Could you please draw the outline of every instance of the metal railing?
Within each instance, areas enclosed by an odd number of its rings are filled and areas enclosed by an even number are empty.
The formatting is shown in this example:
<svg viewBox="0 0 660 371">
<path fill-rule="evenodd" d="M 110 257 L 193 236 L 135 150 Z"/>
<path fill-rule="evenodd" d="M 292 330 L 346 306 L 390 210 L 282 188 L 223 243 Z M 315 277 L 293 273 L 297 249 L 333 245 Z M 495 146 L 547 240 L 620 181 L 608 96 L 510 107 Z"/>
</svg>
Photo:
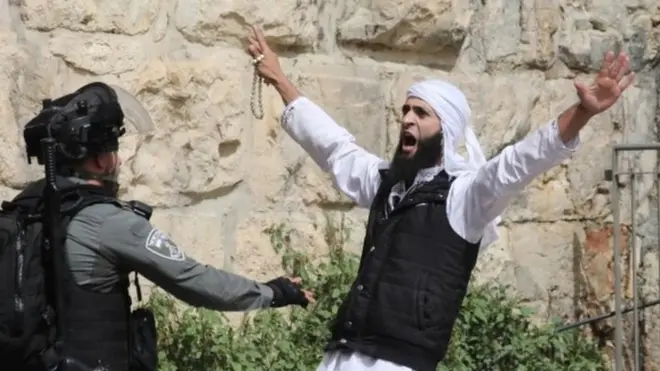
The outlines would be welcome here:
<svg viewBox="0 0 660 371">
<path fill-rule="evenodd" d="M 622 250 L 620 237 L 621 231 L 620 189 L 619 176 L 626 175 L 630 177 L 631 210 L 630 231 L 630 251 L 633 303 L 631 310 L 633 314 L 633 357 L 634 371 L 642 371 L 644 363 L 642 341 L 643 323 L 644 319 L 642 310 L 652 305 L 652 302 L 640 307 L 640 295 L 638 267 L 643 259 L 638 259 L 636 242 L 637 228 L 636 211 L 637 207 L 636 194 L 636 176 L 644 174 L 654 174 L 656 189 L 658 189 L 658 171 L 651 172 L 635 171 L 623 171 L 619 169 L 619 157 L 622 152 L 631 151 L 651 151 L 660 152 L 660 143 L 650 143 L 648 144 L 617 144 L 612 147 L 612 170 L 606 173 L 607 180 L 611 181 L 611 201 L 613 217 L 613 244 L 615 287 L 615 371 L 624 371 L 623 342 L 623 307 L 621 260 Z M 660 221 L 660 203 L 657 209 L 659 223 Z M 658 228 L 658 240 L 660 243 L 660 228 Z"/>
<path fill-rule="evenodd" d="M 640 304 L 640 295 L 638 267 L 642 262 L 641 258 L 638 263 L 636 240 L 637 225 L 636 214 L 636 176 L 647 174 L 654 175 L 657 194 L 657 222 L 660 223 L 660 171 L 619 171 L 619 156 L 621 152 L 630 151 L 654 151 L 660 153 L 660 143 L 652 143 L 648 144 L 620 144 L 612 146 L 612 169 L 605 172 L 605 179 L 611 182 L 611 201 L 613 217 L 613 244 L 615 287 L 615 309 L 611 312 L 558 327 L 554 330 L 558 333 L 610 318 L 615 316 L 615 366 L 614 371 L 624 371 L 623 342 L 623 315 L 633 311 L 633 327 L 634 351 L 633 371 L 644 371 L 644 352 L 642 344 L 642 336 L 644 328 L 644 310 L 660 304 L 660 298 Z M 622 174 L 630 177 L 631 209 L 631 227 L 630 236 L 631 244 L 629 251 L 631 250 L 633 303 L 632 307 L 623 308 L 622 283 L 623 279 L 621 269 L 622 252 L 620 236 L 621 215 L 620 204 L 620 183 L 619 178 Z M 660 244 L 660 224 L 656 226 L 657 234 L 657 243 Z M 660 260 L 660 248 L 658 252 Z"/>
</svg>

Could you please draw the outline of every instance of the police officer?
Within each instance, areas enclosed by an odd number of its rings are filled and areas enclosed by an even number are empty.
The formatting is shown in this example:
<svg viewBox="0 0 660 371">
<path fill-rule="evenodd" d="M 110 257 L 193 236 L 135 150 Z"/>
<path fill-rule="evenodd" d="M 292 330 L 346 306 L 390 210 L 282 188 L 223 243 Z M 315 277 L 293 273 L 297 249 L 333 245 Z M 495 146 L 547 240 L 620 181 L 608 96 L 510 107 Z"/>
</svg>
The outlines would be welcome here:
<svg viewBox="0 0 660 371">
<path fill-rule="evenodd" d="M 29 149 L 37 134 L 46 132 L 34 128 L 48 124 L 52 133 L 55 123 L 66 135 L 85 131 L 85 135 L 74 140 L 58 138 L 62 141 L 58 155 L 58 173 L 62 189 L 84 189 L 78 194 L 89 195 L 89 190 L 96 189 L 90 197 L 98 197 L 99 191 L 106 199 L 117 201 L 91 203 L 77 212 L 69 221 L 64 247 L 68 278 L 61 289 L 66 297 L 64 349 L 67 357 L 90 367 L 101 365 L 112 371 L 129 371 L 130 356 L 129 343 L 130 323 L 129 273 L 137 272 L 179 299 L 191 305 L 221 311 L 244 311 L 293 305 L 305 306 L 314 299 L 311 293 L 300 288 L 300 279 L 280 277 L 264 283 L 202 264 L 186 254 L 166 233 L 152 225 L 148 219 L 149 209 L 116 200 L 121 159 L 118 154 L 118 139 L 125 131 L 123 122 L 131 122 L 139 128 L 138 120 L 151 126 L 147 113 L 135 99 L 119 88 L 100 83 L 95 83 L 84 86 L 74 93 L 49 103 L 50 107 L 27 125 L 24 134 Z M 44 185 L 38 182 L 25 189 L 25 195 Z M 138 117 L 129 117 L 124 111 Z"/>
</svg>

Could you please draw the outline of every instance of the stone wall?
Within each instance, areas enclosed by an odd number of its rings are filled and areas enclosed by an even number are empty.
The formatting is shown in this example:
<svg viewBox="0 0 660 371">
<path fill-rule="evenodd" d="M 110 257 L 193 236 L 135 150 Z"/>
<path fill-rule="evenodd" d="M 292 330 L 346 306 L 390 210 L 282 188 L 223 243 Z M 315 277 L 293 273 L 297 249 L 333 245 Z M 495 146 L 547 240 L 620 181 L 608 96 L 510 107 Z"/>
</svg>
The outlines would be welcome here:
<svg viewBox="0 0 660 371">
<path fill-rule="evenodd" d="M 326 2 L 298 0 L 236 2 L 223 0 L 125 0 L 82 2 L 63 0 L 9 0 L 0 2 L 0 119 L 2 131 L 0 158 L 0 195 L 6 199 L 42 172 L 38 165 L 27 166 L 20 142 L 22 125 L 38 110 L 41 99 L 64 94 L 94 79 L 120 84 L 133 93 L 149 108 L 158 128 L 149 138 L 127 137 L 122 153 L 125 160 L 122 195 L 155 204 L 154 223 L 171 234 L 186 251 L 201 261 L 263 279 L 279 273 L 278 262 L 263 229 L 281 222 L 295 229 L 293 244 L 312 253 L 323 253 L 324 215 L 345 216 L 353 231 L 350 245 L 358 249 L 367 212 L 355 209 L 313 162 L 280 128 L 281 100 L 269 87 L 264 90 L 265 119 L 256 120 L 249 111 L 252 77 L 250 58 L 243 50 L 248 24 L 259 23 L 282 57 L 282 64 L 298 87 L 354 133 L 359 143 L 379 155 L 389 156 L 396 141 L 397 113 L 406 87 L 418 78 L 434 76 L 456 82 L 466 93 L 472 105 L 478 135 L 488 157 L 542 125 L 576 101 L 572 78 L 590 78 L 607 49 L 627 49 L 638 78 L 618 105 L 593 120 L 582 133 L 582 148 L 573 159 L 539 177 L 510 206 L 500 227 L 502 239 L 481 257 L 479 278 L 509 282 L 540 311 L 539 321 L 556 314 L 572 320 L 613 310 L 613 293 L 610 185 L 603 172 L 611 166 L 611 144 L 656 142 L 660 112 L 660 4 L 655 0 L 526 0 L 344 1 Z M 636 241 L 637 256 L 642 256 L 643 296 L 652 300 L 660 295 L 657 192 L 652 175 L 635 176 L 635 190 L 629 177 L 621 177 L 622 242 Z M 656 369 L 660 371 L 660 307 L 646 311 L 647 349 Z M 621 157 L 620 165 L 624 170 L 656 171 L 656 152 L 630 152 Z M 632 297 L 630 248 L 624 248 L 624 291 L 628 303 Z M 602 339 L 612 339 L 610 320 L 591 328 Z"/>
</svg>

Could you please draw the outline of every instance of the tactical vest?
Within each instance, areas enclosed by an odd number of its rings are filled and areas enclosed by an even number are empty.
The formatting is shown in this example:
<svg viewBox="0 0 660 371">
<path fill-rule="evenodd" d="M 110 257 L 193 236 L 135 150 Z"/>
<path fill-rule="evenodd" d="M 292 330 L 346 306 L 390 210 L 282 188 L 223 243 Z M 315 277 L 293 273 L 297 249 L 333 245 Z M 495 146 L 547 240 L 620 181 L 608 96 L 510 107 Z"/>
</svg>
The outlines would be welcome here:
<svg viewBox="0 0 660 371">
<path fill-rule="evenodd" d="M 101 364 L 113 371 L 126 371 L 129 367 L 129 325 L 131 303 L 128 289 L 129 283 L 129 271 L 122 275 L 120 283 L 111 293 L 101 293 L 93 292 L 77 285 L 67 259 L 60 259 L 64 266 L 64 276 L 60 278 L 64 307 L 58 314 L 64 316 L 64 333 L 61 338 L 60 356 L 81 362 L 85 365 L 93 368 Z M 64 247 L 67 235 L 66 231 L 69 223 L 77 213 L 85 207 L 98 203 L 113 203 L 121 207 L 122 203 L 114 197 L 107 195 L 101 187 L 83 186 L 62 178 L 57 180 L 61 190 L 71 196 L 62 200 L 62 216 L 60 226 L 60 246 Z M 43 180 L 29 186 L 14 199 L 14 203 L 32 207 L 37 206 L 41 199 L 44 185 Z M 30 243 L 37 244 L 41 236 L 30 236 Z M 47 285 L 50 278 L 38 277 L 29 277 L 34 280 L 45 280 Z M 44 296 L 53 288 L 48 287 L 47 293 L 36 293 Z M 54 360 L 57 355 L 46 355 Z M 34 244 L 34 249 L 40 249 Z"/>
<path fill-rule="evenodd" d="M 376 358 L 382 359 L 420 371 L 434 371 L 446 353 L 453 327 L 466 292 L 469 280 L 478 256 L 479 244 L 471 244 L 456 234 L 450 226 L 446 211 L 446 200 L 451 183 L 444 170 L 432 180 L 413 190 L 388 213 L 387 199 L 392 183 L 383 182 L 371 207 L 358 274 L 331 327 L 331 339 L 326 350 L 352 349 Z M 386 179 L 386 173 L 381 172 L 381 178 Z"/>
</svg>

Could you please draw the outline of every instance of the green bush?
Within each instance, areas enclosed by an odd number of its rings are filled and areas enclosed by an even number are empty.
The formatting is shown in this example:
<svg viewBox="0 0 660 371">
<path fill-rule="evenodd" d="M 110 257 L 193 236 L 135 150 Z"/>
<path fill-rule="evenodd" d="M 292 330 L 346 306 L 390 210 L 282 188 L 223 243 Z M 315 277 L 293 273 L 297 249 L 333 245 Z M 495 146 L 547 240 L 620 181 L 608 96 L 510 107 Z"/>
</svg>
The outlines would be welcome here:
<svg viewBox="0 0 660 371">
<path fill-rule="evenodd" d="M 306 284 L 317 295 L 317 303 L 305 309 L 299 308 L 257 311 L 244 316 L 240 326 L 231 326 L 223 314 L 202 309 L 188 307 L 158 290 L 152 293 L 148 305 L 154 310 L 159 330 L 159 345 L 160 371 L 254 371 L 315 370 L 322 358 L 322 350 L 328 335 L 328 323 L 336 312 L 357 271 L 358 257 L 345 251 L 346 229 L 329 222 L 326 228 L 326 239 L 329 249 L 329 257 L 318 263 L 311 262 L 307 256 L 289 247 L 289 231 L 280 226 L 268 230 L 274 248 L 282 257 L 282 264 L 288 274 L 301 276 Z M 484 286 L 472 285 L 457 323 L 448 355 L 439 370 L 465 371 L 480 370 L 581 370 L 607 370 L 602 354 L 595 345 L 575 333 L 554 334 L 551 326 L 539 328 L 530 324 L 529 317 L 532 313 L 521 306 L 519 301 L 508 296 L 504 287 L 489 284 Z"/>
</svg>

